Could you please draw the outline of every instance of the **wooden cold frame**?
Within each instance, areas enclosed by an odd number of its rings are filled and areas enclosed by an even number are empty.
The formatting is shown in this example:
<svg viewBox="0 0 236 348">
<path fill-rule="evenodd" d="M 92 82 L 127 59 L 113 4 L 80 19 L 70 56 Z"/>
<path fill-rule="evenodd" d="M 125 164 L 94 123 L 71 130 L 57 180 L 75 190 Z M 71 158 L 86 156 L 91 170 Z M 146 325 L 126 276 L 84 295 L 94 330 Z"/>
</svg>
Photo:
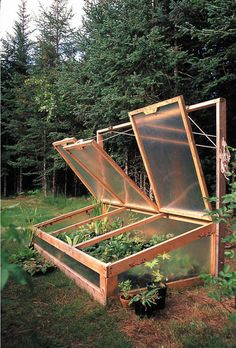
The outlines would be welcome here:
<svg viewBox="0 0 236 348">
<path fill-rule="evenodd" d="M 42 231 L 43 228 L 63 220 L 68 219 L 87 210 L 92 210 L 94 205 L 57 217 L 36 225 L 35 229 L 37 237 L 41 238 L 73 258 L 99 274 L 100 278 L 100 287 L 96 286 L 51 255 L 41 247 L 35 243 L 36 248 L 47 258 L 53 262 L 79 285 L 92 295 L 97 301 L 104 305 L 107 303 L 107 299 L 117 291 L 118 274 L 144 262 L 152 259 L 158 254 L 170 251 L 180 247 L 200 238 L 211 236 L 211 273 L 216 274 L 222 261 L 222 248 L 220 244 L 220 237 L 224 231 L 208 221 L 200 219 L 198 215 L 190 217 L 179 211 L 170 211 L 166 210 L 161 213 L 157 211 L 145 212 L 151 216 L 136 223 L 140 226 L 148 219 L 154 221 L 158 218 L 163 217 L 167 219 L 171 219 L 201 224 L 199 227 L 184 233 L 152 247 L 115 262 L 106 264 L 83 252 L 83 248 L 118 234 L 124 233 L 132 229 L 129 225 L 122 228 L 84 242 L 72 247 L 56 238 L 53 234 L 57 235 L 58 230 L 50 234 Z M 186 107 L 187 111 L 190 112 L 211 107 L 216 105 L 217 109 L 217 126 L 219 129 L 217 135 L 217 157 L 218 159 L 221 142 L 221 138 L 225 136 L 225 125 L 226 105 L 224 99 L 216 99 L 214 100 Z M 180 287 L 198 284 L 201 282 L 198 276 L 176 281 L 169 283 L 169 287 Z M 60 146 L 67 149 L 74 146 L 82 145 L 74 138 L 67 138 L 53 144 L 60 154 Z M 103 140 L 102 133 L 130 126 L 130 121 L 125 124 L 107 128 L 97 132 L 97 139 L 102 146 Z M 224 187 L 222 175 L 217 174 L 217 194 L 224 194 Z M 67 230 L 71 228 L 80 226 L 86 223 L 92 222 L 91 218 L 69 227 Z M 104 152 L 104 156 L 108 156 L 99 144 L 99 151 Z M 152 107 L 146 108 L 146 113 L 153 111 Z M 84 145 L 89 145 L 92 141 L 88 141 L 81 144 Z M 122 202 L 118 205 L 112 205 L 118 208 L 123 206 Z M 166 105 L 168 101 L 156 104 Z M 135 209 L 140 212 L 144 212 L 138 207 Z M 204 192 L 204 185 L 200 187 Z M 221 123 L 224 127 L 218 127 Z M 197 174 L 202 176 L 201 171 Z M 177 99 L 173 97 L 172 101 Z M 62 154 L 62 158 L 66 159 Z M 219 164 L 217 169 L 219 172 Z M 89 189 L 88 185 L 84 185 Z M 132 210 L 136 211 L 132 206 Z M 194 148 L 194 141 L 192 143 Z"/>
<path fill-rule="evenodd" d="M 45 226 L 56 224 L 59 219 L 52 219 L 35 226 L 35 234 L 37 237 L 58 249 L 85 266 L 99 274 L 100 278 L 100 287 L 95 285 L 53 256 L 39 245 L 35 241 L 35 246 L 38 251 L 62 270 L 66 275 L 75 280 L 76 284 L 87 291 L 93 298 L 102 304 L 106 305 L 108 298 L 116 293 L 118 282 L 118 275 L 123 272 L 135 266 L 152 259 L 158 254 L 170 251 L 198 239 L 214 234 L 214 225 L 203 220 L 197 220 L 189 218 L 184 218 L 172 216 L 170 218 L 167 214 L 161 213 L 149 214 L 150 216 L 116 230 L 104 234 L 79 244 L 73 247 L 55 237 L 55 231 L 50 234 L 42 230 Z M 149 248 L 112 263 L 105 263 L 83 252 L 83 248 L 122 233 L 125 233 L 139 226 L 159 219 L 162 218 L 169 218 L 201 224 L 199 227 L 172 238 L 155 246 Z M 193 277 L 188 279 L 171 282 L 170 286 L 174 287 L 176 282 L 177 287 L 199 283 L 199 277 Z M 117 213 L 125 210 L 129 211 L 129 209 L 116 207 L 118 208 L 110 213 L 112 216 L 115 210 Z M 77 214 L 84 212 L 86 208 L 92 209 L 94 205 L 78 210 Z M 91 218 L 82 222 L 86 224 L 95 220 Z M 68 214 L 64 214 L 64 219 L 68 218 Z M 105 214 L 103 214 L 98 217 L 102 219 Z M 75 211 L 72 216 L 76 215 Z"/>
</svg>

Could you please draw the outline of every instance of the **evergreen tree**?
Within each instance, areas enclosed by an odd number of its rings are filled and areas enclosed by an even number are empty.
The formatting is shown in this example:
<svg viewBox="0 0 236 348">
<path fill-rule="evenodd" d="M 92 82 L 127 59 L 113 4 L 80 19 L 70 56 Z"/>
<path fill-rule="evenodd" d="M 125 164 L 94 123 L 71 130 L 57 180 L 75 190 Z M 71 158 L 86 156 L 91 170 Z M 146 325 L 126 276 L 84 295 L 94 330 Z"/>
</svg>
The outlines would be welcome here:
<svg viewBox="0 0 236 348">
<path fill-rule="evenodd" d="M 36 181 L 40 184 L 43 190 L 45 196 L 50 188 L 55 194 L 56 176 L 56 170 L 62 166 L 62 161 L 59 160 L 51 146 L 52 142 L 64 136 L 68 136 L 68 129 L 70 129 L 70 118 L 66 118 L 68 117 L 66 104 L 61 111 L 62 99 L 59 81 L 61 81 L 63 66 L 73 64 L 74 58 L 76 53 L 75 34 L 70 25 L 70 21 L 73 15 L 71 9 L 67 9 L 67 1 L 63 0 L 54 0 L 51 6 L 47 9 L 41 8 L 41 12 L 40 17 L 37 21 L 37 28 L 39 33 L 35 60 L 36 64 L 34 68 L 33 75 L 27 83 L 28 88 L 33 91 L 31 99 L 32 109 L 36 112 L 28 121 L 28 126 L 27 136 L 32 139 L 32 146 L 35 150 L 37 165 L 35 169 L 38 174 Z"/>
<path fill-rule="evenodd" d="M 4 194 L 7 190 L 6 186 L 7 184 L 6 175 L 11 174 L 16 180 L 16 188 L 14 188 L 18 193 L 22 191 L 23 177 L 23 169 L 27 168 L 26 163 L 27 156 L 22 146 L 22 137 L 25 132 L 25 120 L 27 116 L 27 110 L 24 103 L 25 99 L 22 87 L 29 74 L 30 54 L 30 49 L 32 44 L 29 37 L 30 33 L 29 27 L 30 19 L 26 9 L 26 1 L 22 0 L 18 12 L 18 19 L 14 25 L 14 31 L 13 35 L 8 35 L 6 40 L 2 41 L 3 50 L 2 61 L 2 131 L 3 137 L 2 141 L 3 145 L 3 170 L 2 174 L 4 177 Z M 13 180 L 11 176 L 11 185 Z"/>
<path fill-rule="evenodd" d="M 38 40 L 38 44 L 37 61 L 39 67 L 44 69 L 54 67 L 60 63 L 70 58 L 73 58 L 76 54 L 75 36 L 75 32 L 71 26 L 71 20 L 73 17 L 72 9 L 68 7 L 68 0 L 53 0 L 53 1 L 50 7 L 46 9 L 41 5 L 41 11 L 39 17 L 37 21 L 37 28 L 39 32 Z"/>
</svg>

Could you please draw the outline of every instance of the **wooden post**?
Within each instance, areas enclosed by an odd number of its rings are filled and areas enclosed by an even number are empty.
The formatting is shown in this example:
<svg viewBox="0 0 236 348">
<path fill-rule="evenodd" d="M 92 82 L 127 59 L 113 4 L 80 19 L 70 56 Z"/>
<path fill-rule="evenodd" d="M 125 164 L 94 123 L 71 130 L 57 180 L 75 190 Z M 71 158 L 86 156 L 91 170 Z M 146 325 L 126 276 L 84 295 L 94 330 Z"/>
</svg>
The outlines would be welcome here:
<svg viewBox="0 0 236 348">
<path fill-rule="evenodd" d="M 100 274 L 100 289 L 102 293 L 104 298 L 104 301 L 107 305 L 108 298 L 112 296 L 115 296 L 117 291 L 118 291 L 118 278 L 117 276 L 109 277 L 110 278 L 105 277 Z"/>
<path fill-rule="evenodd" d="M 220 152 L 222 148 L 222 141 L 223 137 L 226 141 L 226 99 L 220 98 L 216 104 L 216 196 L 217 200 L 216 205 L 216 209 L 220 209 L 222 202 L 222 197 L 226 191 L 226 181 L 224 176 L 221 172 L 221 165 Z M 224 246 L 221 240 L 225 234 L 225 229 L 223 224 L 216 224 L 216 251 L 215 249 L 216 257 L 215 274 L 217 275 L 222 268 L 224 264 Z"/>
<path fill-rule="evenodd" d="M 97 143 L 103 148 L 104 148 L 103 137 L 103 135 L 101 133 L 97 132 Z"/>
</svg>

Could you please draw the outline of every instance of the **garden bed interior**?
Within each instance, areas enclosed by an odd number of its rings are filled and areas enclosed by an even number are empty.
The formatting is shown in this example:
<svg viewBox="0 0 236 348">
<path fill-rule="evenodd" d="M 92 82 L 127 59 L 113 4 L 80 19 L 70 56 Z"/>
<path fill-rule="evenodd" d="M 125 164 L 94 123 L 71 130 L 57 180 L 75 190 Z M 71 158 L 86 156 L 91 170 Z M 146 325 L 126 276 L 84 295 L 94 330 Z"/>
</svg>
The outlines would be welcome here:
<svg viewBox="0 0 236 348">
<path fill-rule="evenodd" d="M 36 249 L 55 264 L 69 276 L 75 280 L 78 285 L 85 289 L 100 303 L 106 304 L 109 297 L 117 293 L 118 283 L 123 280 L 130 279 L 134 288 L 144 287 L 150 279 L 150 271 L 145 263 L 161 254 L 169 254 L 168 258 L 158 265 L 168 279 L 171 286 L 182 286 L 199 282 L 199 272 L 214 272 L 214 258 L 215 228 L 209 217 L 205 215 L 204 209 L 210 209 L 209 202 L 202 197 L 207 197 L 206 187 L 182 97 L 177 97 L 167 101 L 134 111 L 129 114 L 140 151 L 155 198 L 155 203 L 130 179 L 105 151 L 102 147 L 93 140 L 85 141 L 78 141 L 74 138 L 67 138 L 54 143 L 55 148 L 99 203 L 57 217 L 37 225 L 34 240 Z"/>
</svg>

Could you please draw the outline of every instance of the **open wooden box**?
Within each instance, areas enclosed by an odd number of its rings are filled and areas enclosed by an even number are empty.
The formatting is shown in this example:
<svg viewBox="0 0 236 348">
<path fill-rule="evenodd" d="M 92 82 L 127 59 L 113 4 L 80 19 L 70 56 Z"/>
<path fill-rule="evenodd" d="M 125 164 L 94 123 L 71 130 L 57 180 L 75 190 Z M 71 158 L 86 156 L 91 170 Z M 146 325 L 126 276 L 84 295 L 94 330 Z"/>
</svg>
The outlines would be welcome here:
<svg viewBox="0 0 236 348">
<path fill-rule="evenodd" d="M 182 96 L 130 112 L 129 114 L 136 138 L 152 188 L 156 202 L 151 201 L 94 140 L 78 141 L 74 138 L 68 138 L 52 144 L 96 199 L 101 202 L 103 211 L 98 216 L 96 204 L 55 218 L 37 225 L 34 240 L 35 248 L 47 258 L 53 262 L 80 286 L 85 289 L 100 303 L 106 304 L 108 298 L 116 293 L 118 282 L 129 278 L 133 280 L 135 285 L 142 287 L 144 278 L 148 275 L 144 263 L 155 258 L 158 254 L 171 253 L 171 261 L 164 270 L 171 281 L 172 286 L 181 286 L 197 282 L 199 273 L 203 271 L 214 273 L 214 258 L 215 228 L 209 217 L 205 215 L 204 209 L 210 209 L 207 199 L 207 191 Z M 132 238 L 138 235 L 145 243 L 144 249 L 122 258 L 117 257 L 111 262 L 106 262 L 93 256 L 91 250 L 111 241 L 114 236 L 126 236 Z M 108 221 L 112 227 L 117 220 L 121 221 L 117 228 L 106 231 L 88 239 L 86 233 L 92 224 Z M 64 234 L 74 234 L 78 232 L 80 241 L 72 246 L 59 238 Z M 163 240 L 153 244 L 160 237 L 164 236 Z"/>
</svg>

